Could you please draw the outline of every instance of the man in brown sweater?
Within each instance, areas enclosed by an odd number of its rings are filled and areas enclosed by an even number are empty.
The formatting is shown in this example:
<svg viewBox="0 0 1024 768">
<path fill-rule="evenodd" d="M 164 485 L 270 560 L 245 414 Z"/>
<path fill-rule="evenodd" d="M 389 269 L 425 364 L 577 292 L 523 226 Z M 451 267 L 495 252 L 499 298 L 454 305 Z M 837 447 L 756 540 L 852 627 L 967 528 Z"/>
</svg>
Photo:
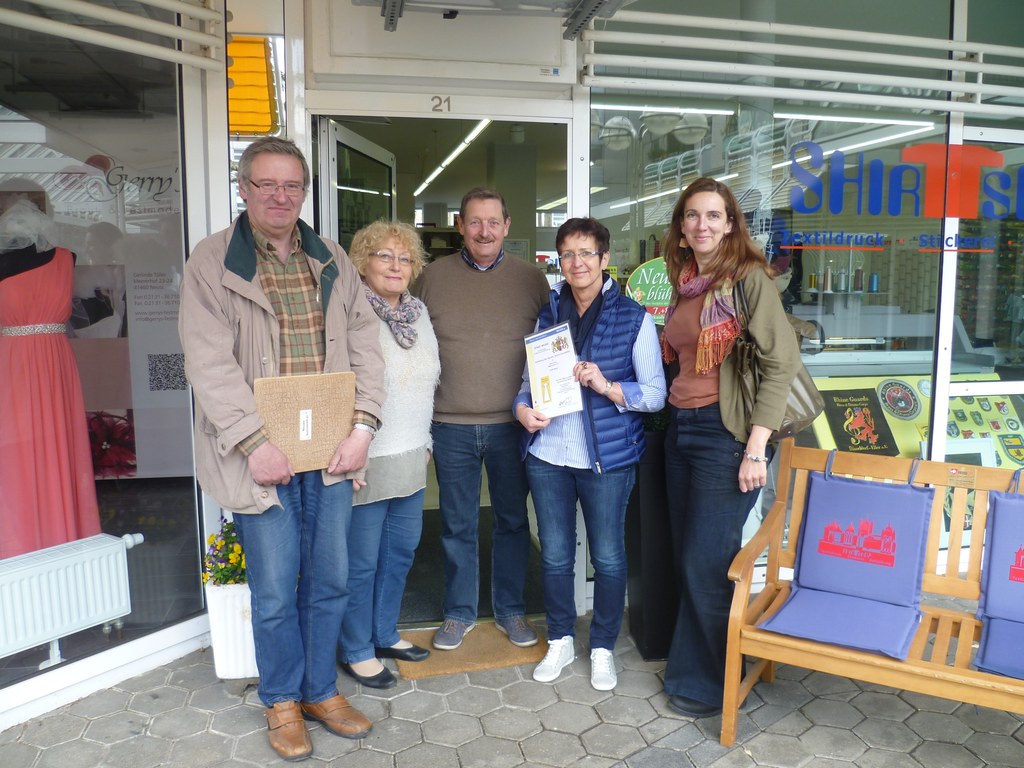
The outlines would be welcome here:
<svg viewBox="0 0 1024 768">
<path fill-rule="evenodd" d="M 528 487 L 520 452 L 521 425 L 514 419 L 511 406 L 520 386 L 525 359 L 524 336 L 532 332 L 541 306 L 548 299 L 549 287 L 541 270 L 503 252 L 503 244 L 511 222 L 503 197 L 496 191 L 477 187 L 463 196 L 458 223 L 465 244 L 463 250 L 428 264 L 414 290 L 427 305 L 440 347 L 441 376 L 436 395 L 432 431 L 435 466 L 438 480 L 446 583 L 443 626 L 436 633 L 432 644 L 440 650 L 455 650 L 476 623 L 479 591 L 479 559 L 478 526 L 480 506 L 481 466 L 486 466 L 493 518 L 491 591 L 496 626 L 518 647 L 535 645 L 538 636 L 524 617 L 524 588 L 530 540 L 526 501 Z"/>
</svg>

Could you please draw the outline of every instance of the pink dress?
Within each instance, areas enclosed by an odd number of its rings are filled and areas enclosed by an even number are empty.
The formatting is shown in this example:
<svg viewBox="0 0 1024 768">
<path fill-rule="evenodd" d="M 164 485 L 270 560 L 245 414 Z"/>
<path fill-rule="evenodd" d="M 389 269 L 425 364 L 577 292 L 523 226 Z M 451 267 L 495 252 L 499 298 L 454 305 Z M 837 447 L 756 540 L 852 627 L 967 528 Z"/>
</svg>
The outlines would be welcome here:
<svg viewBox="0 0 1024 768">
<path fill-rule="evenodd" d="M 70 318 L 74 266 L 72 252 L 59 248 L 50 262 L 0 281 L 0 558 L 5 558 L 101 533 L 94 476 L 80 381 L 76 362 L 65 333 L 53 332 Z"/>
</svg>

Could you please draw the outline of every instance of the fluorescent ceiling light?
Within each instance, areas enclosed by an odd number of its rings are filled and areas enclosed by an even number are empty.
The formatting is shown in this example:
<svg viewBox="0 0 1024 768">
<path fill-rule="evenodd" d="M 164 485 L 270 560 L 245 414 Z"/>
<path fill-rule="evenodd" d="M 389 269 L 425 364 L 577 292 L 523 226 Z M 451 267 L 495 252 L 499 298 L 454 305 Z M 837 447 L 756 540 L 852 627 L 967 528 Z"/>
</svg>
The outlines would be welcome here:
<svg viewBox="0 0 1024 768">
<path fill-rule="evenodd" d="M 779 112 L 772 116 L 777 119 L 799 119 L 824 122 L 832 122 L 879 125 L 901 125 L 933 128 L 935 123 L 928 121 L 921 121 L 864 117 L 823 115 Z"/>
<path fill-rule="evenodd" d="M 632 206 L 641 202 L 645 202 L 669 195 L 676 194 L 682 190 L 682 187 L 676 187 L 676 188 L 658 193 L 638 198 L 638 199 L 610 205 L 609 208 L 613 209 Z"/>
<path fill-rule="evenodd" d="M 683 187 L 676 187 L 676 188 L 625 202 L 613 204 L 608 207 L 611 209 L 626 207 L 630 207 L 640 202 L 645 202 L 669 195 L 677 194 L 683 191 Z M 721 176 L 713 177 L 717 180 L 723 182 L 738 177 L 739 173 L 732 173 Z"/>
<path fill-rule="evenodd" d="M 904 138 L 926 132 L 932 129 L 934 125 L 929 123 L 924 127 L 920 127 L 915 129 L 894 134 L 883 138 L 866 141 L 845 146 L 832 151 L 840 151 L 844 152 L 884 143 L 888 143 L 898 139 Z"/>
<path fill-rule="evenodd" d="M 440 168 L 445 168 L 451 164 L 469 145 L 469 142 L 463 141 L 450 153 L 440 165 Z"/>
<path fill-rule="evenodd" d="M 537 211 L 545 211 L 553 209 L 567 203 L 567 197 L 564 196 L 559 198 L 537 206 Z M 590 188 L 590 195 L 608 189 L 604 186 L 594 186 Z"/>
<path fill-rule="evenodd" d="M 553 209 L 567 203 L 567 197 L 563 196 L 563 197 L 556 199 L 544 204 L 537 206 L 537 210 L 541 211 L 545 211 Z"/>
<path fill-rule="evenodd" d="M 378 196 L 391 197 L 390 192 L 340 185 L 336 185 L 336 189 L 340 190 L 372 195 Z"/>
<path fill-rule="evenodd" d="M 491 123 L 491 119 L 484 119 L 476 126 L 464 140 L 464 144 L 469 144 L 478 137 L 481 132 Z"/>
<path fill-rule="evenodd" d="M 852 144 L 838 148 L 826 150 L 822 153 L 822 158 L 827 157 L 836 152 L 843 152 L 891 142 L 903 138 L 930 131 L 934 128 L 934 123 L 926 123 L 912 130 L 897 133 L 874 139 Z M 809 155 L 773 164 L 772 169 L 777 169 L 788 165 L 792 162 L 804 162 L 810 159 Z"/>
<path fill-rule="evenodd" d="M 590 107 L 591 111 L 598 110 L 613 110 L 631 112 L 654 112 L 672 114 L 683 114 L 692 113 L 716 115 L 733 115 L 736 111 L 729 109 L 697 108 L 680 108 L 644 105 L 633 105 L 599 104 L 592 103 Z"/>
<path fill-rule="evenodd" d="M 428 177 L 424 181 L 414 192 L 414 197 L 418 197 L 442 171 L 452 163 L 480 134 L 492 121 L 488 118 L 480 121 L 468 135 Z"/>
</svg>

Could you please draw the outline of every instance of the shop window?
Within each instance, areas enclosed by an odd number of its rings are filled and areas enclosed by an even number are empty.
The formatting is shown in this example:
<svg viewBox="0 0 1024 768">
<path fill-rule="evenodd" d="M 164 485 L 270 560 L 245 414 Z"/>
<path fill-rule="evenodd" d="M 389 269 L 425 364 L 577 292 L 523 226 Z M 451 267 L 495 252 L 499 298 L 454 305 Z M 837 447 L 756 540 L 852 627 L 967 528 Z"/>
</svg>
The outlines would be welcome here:
<svg viewBox="0 0 1024 768">
<path fill-rule="evenodd" d="M 1024 250 L 1022 246 L 1024 227 L 1021 208 L 1024 204 L 1024 168 L 1019 159 L 1020 147 L 1016 145 L 988 144 L 967 144 L 964 151 L 978 155 L 985 165 L 980 172 L 978 197 L 973 206 L 960 221 L 959 231 L 943 245 L 957 249 L 955 313 L 958 328 L 962 328 L 970 346 L 979 348 L 993 361 L 994 369 L 1005 379 L 1024 380 Z M 964 369 L 964 363 L 954 355 L 954 371 Z"/>
<path fill-rule="evenodd" d="M 1015 393 L 1001 395 L 965 396 L 952 397 L 944 427 L 946 434 L 945 460 L 981 466 L 993 466 L 1016 469 L 1024 466 L 1024 397 Z"/>
<path fill-rule="evenodd" d="M 948 352 L 937 349 L 936 334 L 952 317 L 951 382 L 1007 380 L 1015 393 L 1024 379 L 1024 264 L 1020 244 L 1024 177 L 1018 156 L 1020 145 L 972 143 L 970 139 L 1008 142 L 1021 120 L 1006 89 L 1021 87 L 990 68 L 1019 61 L 1022 53 L 997 8 L 981 3 L 956 25 L 973 54 L 957 58 L 935 53 L 948 43 L 951 4 L 936 3 L 936 12 L 913 22 L 880 2 L 829 13 L 790 8 L 739 9 L 747 28 L 725 26 L 697 4 L 683 0 L 685 18 L 665 17 L 674 34 L 659 44 L 664 67 L 630 59 L 625 32 L 656 33 L 640 20 L 613 19 L 591 35 L 584 82 L 591 85 L 591 186 L 591 212 L 612 231 L 612 263 L 629 279 L 629 291 L 660 319 L 671 294 L 658 262 L 672 210 L 682 190 L 697 177 L 710 176 L 727 183 L 736 194 L 750 230 L 777 271 L 780 297 L 787 311 L 821 326 L 821 341 L 804 340 L 804 361 L 826 396 L 826 411 L 800 439 L 821 447 L 916 457 L 932 426 L 933 371 Z M 913 71 L 909 59 L 864 58 L 857 34 L 880 51 L 905 34 L 906 52 L 920 55 Z M 964 78 L 942 74 L 951 60 L 970 68 L 971 99 L 946 85 Z M 960 123 L 997 129 L 974 129 L 960 148 Z M 966 115 L 948 113 L 951 98 L 964 103 Z M 664 12 L 659 4 L 640 0 L 643 11 Z M 887 38 L 870 41 L 871 31 L 885 31 Z"/>
<path fill-rule="evenodd" d="M 200 613 L 203 607 L 200 573 L 201 544 L 191 443 L 190 399 L 177 332 L 178 290 L 185 258 L 177 67 L 131 53 L 9 29 L 0 36 L 8 84 L 0 98 L 0 208 L 8 210 L 21 200 L 46 221 L 47 243 L 5 242 L 0 268 L 0 424 L 0 466 L 20 468 L 0 475 L 3 499 L 0 509 L 0 575 L 4 589 L 4 614 L 0 642 L 0 689 L 45 669 L 94 654 Z M 106 533 L 117 547 L 127 534 L 134 546 L 118 555 L 128 581 L 90 561 L 85 542 Z M 62 598 L 73 592 L 77 617 L 62 615 Z M 44 57 L 18 55 L 25 50 L 47 51 Z M 112 606 L 93 614 L 85 610 L 96 604 Z"/>
<path fill-rule="evenodd" d="M 631 137 L 623 144 L 600 132 L 592 150 L 601 158 L 591 179 L 619 192 L 611 198 L 606 191 L 592 209 L 612 227 L 614 255 L 627 275 L 640 263 L 657 257 L 673 208 L 683 188 L 703 174 L 726 182 L 737 196 L 751 233 L 779 274 L 777 282 L 786 311 L 822 325 L 825 344 L 809 362 L 822 375 L 858 374 L 866 364 L 914 374 L 930 374 L 939 283 L 940 220 L 922 216 L 920 166 L 904 158 L 921 145 L 944 144 L 944 125 L 933 120 L 891 118 L 820 111 L 812 115 L 749 113 L 746 104 L 726 103 L 675 116 L 680 131 L 654 135 L 642 116 L 599 106 L 601 123 L 606 126 L 613 122 Z M 896 187 L 906 176 L 907 195 Z"/>
</svg>

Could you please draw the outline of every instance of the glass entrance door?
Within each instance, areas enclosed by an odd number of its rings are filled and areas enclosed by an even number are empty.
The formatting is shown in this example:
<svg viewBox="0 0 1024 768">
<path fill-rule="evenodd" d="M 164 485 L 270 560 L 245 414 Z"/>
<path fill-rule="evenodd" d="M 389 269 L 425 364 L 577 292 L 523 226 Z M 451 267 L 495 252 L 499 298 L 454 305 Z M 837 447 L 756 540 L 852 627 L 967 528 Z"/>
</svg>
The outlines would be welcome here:
<svg viewBox="0 0 1024 768">
<path fill-rule="evenodd" d="M 356 231 L 382 216 L 416 224 L 430 258 L 441 258 L 459 249 L 462 239 L 452 219 L 465 193 L 476 186 L 493 186 L 506 198 L 512 224 L 503 246 L 509 258 L 519 258 L 546 269 L 541 260 L 554 251 L 555 232 L 568 213 L 568 155 L 569 127 L 565 119 L 495 119 L 479 114 L 447 118 L 427 114 L 407 115 L 408 110 L 395 107 L 371 114 L 337 108 L 330 114 L 316 117 L 319 231 L 349 248 Z M 428 469 L 421 540 L 404 591 L 400 620 L 403 625 L 424 626 L 441 622 L 445 585 L 445 566 L 441 538 L 442 524 L 434 462 Z M 490 583 L 493 514 L 486 479 L 481 486 L 479 543 L 480 573 L 479 617 L 493 616 Z M 524 600 L 527 614 L 544 613 L 543 594 L 538 548 L 533 547 L 528 558 Z M 581 612 L 586 604 L 587 582 L 586 544 L 582 539 L 578 552 L 576 595 Z"/>
<path fill-rule="evenodd" d="M 321 118 L 319 130 L 319 171 L 321 208 L 322 214 L 321 230 L 324 235 L 339 242 L 346 250 L 350 247 L 354 234 L 365 225 L 382 218 L 391 220 L 395 217 L 396 179 L 396 159 L 393 153 L 328 118 Z"/>
</svg>

